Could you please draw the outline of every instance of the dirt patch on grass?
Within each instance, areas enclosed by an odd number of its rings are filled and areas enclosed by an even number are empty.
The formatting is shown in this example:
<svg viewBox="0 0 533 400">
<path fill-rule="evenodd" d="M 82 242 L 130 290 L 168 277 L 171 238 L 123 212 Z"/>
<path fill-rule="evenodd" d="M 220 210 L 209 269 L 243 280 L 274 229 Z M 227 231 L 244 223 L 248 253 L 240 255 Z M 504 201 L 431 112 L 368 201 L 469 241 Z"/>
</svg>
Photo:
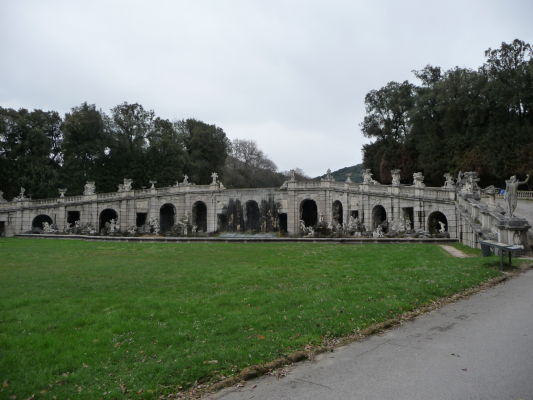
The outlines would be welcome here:
<svg viewBox="0 0 533 400">
<path fill-rule="evenodd" d="M 460 250 L 455 247 L 447 245 L 440 245 L 441 248 L 454 257 L 461 258 L 469 258 L 473 256 L 468 254 L 467 254 Z"/>
</svg>

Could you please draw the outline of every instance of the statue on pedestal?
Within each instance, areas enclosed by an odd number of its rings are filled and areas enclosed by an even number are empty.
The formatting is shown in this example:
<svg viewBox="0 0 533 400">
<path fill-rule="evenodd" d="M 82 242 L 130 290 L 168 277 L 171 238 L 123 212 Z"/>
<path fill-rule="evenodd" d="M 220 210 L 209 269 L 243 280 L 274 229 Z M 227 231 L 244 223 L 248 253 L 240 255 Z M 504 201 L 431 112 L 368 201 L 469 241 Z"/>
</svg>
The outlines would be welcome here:
<svg viewBox="0 0 533 400">
<path fill-rule="evenodd" d="M 94 195 L 95 191 L 95 182 L 93 181 L 87 181 L 87 182 L 84 187 L 84 191 L 83 194 L 86 195 Z"/>
<path fill-rule="evenodd" d="M 424 182 L 423 184 L 424 177 L 422 173 L 423 172 L 416 172 L 414 173 L 413 174 L 413 185 L 418 188 L 424 188 L 425 186 Z"/>
<path fill-rule="evenodd" d="M 216 172 L 214 172 L 211 174 L 212 180 L 211 185 L 216 185 L 218 182 L 217 183 L 218 175 Z"/>
<path fill-rule="evenodd" d="M 506 183 L 506 190 L 504 198 L 506 200 L 508 208 L 509 217 L 513 217 L 517 204 L 517 190 L 518 186 L 527 183 L 529 179 L 529 173 L 524 181 L 518 181 L 517 177 L 513 175 L 510 179 L 505 181 Z"/>
<path fill-rule="evenodd" d="M 392 185 L 395 186 L 399 186 L 400 184 L 400 174 L 401 170 L 399 169 L 395 169 L 391 170 L 392 181 Z"/>
<path fill-rule="evenodd" d="M 451 174 L 450 173 L 446 173 L 444 174 L 445 180 L 445 182 L 443 187 L 441 188 L 446 189 L 455 189 L 455 183 L 453 178 Z"/>
<path fill-rule="evenodd" d="M 380 182 L 378 182 L 372 178 L 373 173 L 372 175 L 371 169 L 365 169 L 363 172 L 363 184 L 377 184 Z"/>
</svg>

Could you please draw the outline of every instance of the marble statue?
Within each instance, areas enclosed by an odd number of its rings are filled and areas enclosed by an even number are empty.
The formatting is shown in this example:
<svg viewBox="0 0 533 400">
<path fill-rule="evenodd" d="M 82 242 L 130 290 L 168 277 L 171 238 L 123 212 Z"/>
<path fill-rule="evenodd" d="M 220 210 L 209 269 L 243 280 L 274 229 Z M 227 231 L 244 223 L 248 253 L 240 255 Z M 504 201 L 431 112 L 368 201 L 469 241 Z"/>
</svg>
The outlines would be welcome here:
<svg viewBox="0 0 533 400">
<path fill-rule="evenodd" d="M 87 182 L 84 187 L 84 191 L 83 194 L 86 195 L 94 195 L 95 191 L 95 182 L 93 181 L 87 181 Z"/>
<path fill-rule="evenodd" d="M 323 179 L 322 177 L 322 181 L 330 181 L 328 182 L 334 181 L 334 179 L 331 173 L 331 169 L 328 168 L 326 174 L 326 175 Z"/>
<path fill-rule="evenodd" d="M 458 180 L 458 187 L 460 178 L 460 192 L 462 195 L 473 196 L 475 197 L 480 195 L 480 189 L 477 183 L 479 180 L 477 172 L 473 171 L 463 173 L 461 171 Z"/>
<path fill-rule="evenodd" d="M 509 217 L 513 217 L 517 204 L 517 190 L 518 186 L 527 183 L 529 179 L 529 173 L 524 181 L 518 181 L 517 177 L 513 175 L 510 179 L 505 181 L 506 183 L 506 189 L 504 197 L 505 201 L 506 199 L 508 209 Z"/>
<path fill-rule="evenodd" d="M 19 196 L 15 197 L 14 201 L 15 200 L 17 201 L 21 201 L 25 199 L 26 199 L 25 194 L 24 196 L 26 189 L 23 187 L 21 187 L 20 191 Z"/>
<path fill-rule="evenodd" d="M 347 173 L 346 175 L 346 179 L 345 182 L 348 183 L 352 183 L 351 177 L 351 173 Z"/>
<path fill-rule="evenodd" d="M 177 225 L 181 227 L 182 235 L 187 236 L 189 232 L 188 233 L 190 223 L 189 216 L 186 212 L 177 222 Z"/>
<path fill-rule="evenodd" d="M 425 186 L 424 182 L 423 184 L 424 178 L 422 172 L 417 172 L 413 173 L 413 185 L 418 188 L 424 188 Z"/>
<path fill-rule="evenodd" d="M 399 169 L 395 169 L 391 170 L 392 181 L 392 185 L 395 186 L 399 186 L 400 184 L 400 174 L 401 170 Z"/>
<path fill-rule="evenodd" d="M 446 231 L 446 227 L 445 223 L 444 223 L 441 221 L 437 221 L 440 227 L 440 228 L 437 229 L 437 232 L 440 233 L 445 233 Z"/>
<path fill-rule="evenodd" d="M 216 172 L 214 172 L 211 174 L 212 180 L 211 185 L 216 185 L 218 182 L 217 183 L 218 175 Z"/>
<path fill-rule="evenodd" d="M 378 182 L 372 178 L 372 174 L 373 175 L 370 169 L 365 169 L 363 172 L 363 184 L 376 184 L 380 183 Z"/>
<path fill-rule="evenodd" d="M 290 172 L 290 181 L 292 182 L 296 181 L 296 171 L 293 169 L 291 169 Z"/>
<path fill-rule="evenodd" d="M 150 187 L 151 190 L 157 189 L 155 187 L 155 184 L 158 182 L 154 180 L 150 180 L 149 182 L 151 186 Z"/>
<path fill-rule="evenodd" d="M 446 189 L 455 189 L 455 183 L 453 178 L 451 174 L 449 173 L 445 173 L 444 175 L 445 181 L 444 186 L 441 188 Z"/>
<path fill-rule="evenodd" d="M 159 234 L 160 230 L 160 227 L 159 222 L 157 218 L 152 218 L 149 223 L 150 226 L 153 231 L 153 233 L 158 234 Z"/>
<path fill-rule="evenodd" d="M 8 201 L 3 198 L 3 191 L 0 191 L 0 203 L 1 203 L 7 202 Z"/>
<path fill-rule="evenodd" d="M 123 183 L 123 191 L 131 191 L 132 189 L 132 179 L 130 179 L 124 178 Z"/>
<path fill-rule="evenodd" d="M 384 234 L 383 229 L 381 225 L 378 225 L 372 235 L 373 235 L 374 238 L 380 238 L 384 237 Z"/>
<path fill-rule="evenodd" d="M 108 233 L 117 233 L 120 229 L 120 228 L 116 219 L 111 219 L 109 222 Z"/>
<path fill-rule="evenodd" d="M 183 185 L 188 185 L 189 183 L 189 179 L 188 175 L 185 174 L 182 182 Z"/>
<path fill-rule="evenodd" d="M 307 237 L 314 236 L 314 230 L 312 226 L 305 226 L 305 222 L 302 220 L 300 220 L 300 231 L 302 235 Z"/>
<path fill-rule="evenodd" d="M 48 224 L 50 223 L 46 222 L 47 221 L 43 222 L 43 232 L 46 233 L 54 233 L 58 231 L 55 229 L 53 224 Z"/>
<path fill-rule="evenodd" d="M 62 188 L 58 189 L 58 191 L 60 195 L 59 197 L 62 198 L 66 197 L 65 196 L 66 191 L 67 193 L 67 189 L 63 189 Z"/>
</svg>

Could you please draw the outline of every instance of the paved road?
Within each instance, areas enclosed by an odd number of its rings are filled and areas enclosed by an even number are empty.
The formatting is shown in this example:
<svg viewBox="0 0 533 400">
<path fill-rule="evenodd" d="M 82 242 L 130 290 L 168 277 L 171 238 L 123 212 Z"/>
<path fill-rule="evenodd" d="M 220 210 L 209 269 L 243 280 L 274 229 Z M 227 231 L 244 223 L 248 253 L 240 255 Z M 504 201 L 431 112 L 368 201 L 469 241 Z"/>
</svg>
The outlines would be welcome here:
<svg viewBox="0 0 533 400">
<path fill-rule="evenodd" d="M 281 379 L 270 376 L 248 382 L 244 388 L 229 388 L 208 398 L 230 400 L 257 399 L 361 399 L 368 400 L 407 399 L 412 400 L 445 399 L 522 400 L 533 399 L 533 269 L 516 278 L 464 300 L 446 306 L 390 331 L 344 347 L 332 353 L 322 354 L 313 362 L 308 361 L 292 367 L 288 375 Z"/>
</svg>

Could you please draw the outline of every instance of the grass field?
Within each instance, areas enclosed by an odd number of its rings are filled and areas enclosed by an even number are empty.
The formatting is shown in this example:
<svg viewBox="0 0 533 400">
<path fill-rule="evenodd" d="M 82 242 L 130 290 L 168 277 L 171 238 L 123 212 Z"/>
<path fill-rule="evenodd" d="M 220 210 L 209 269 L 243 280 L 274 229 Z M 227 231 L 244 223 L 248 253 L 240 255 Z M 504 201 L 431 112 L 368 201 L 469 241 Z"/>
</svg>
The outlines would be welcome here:
<svg viewBox="0 0 533 400">
<path fill-rule="evenodd" d="M 279 244 L 167 244 L 88 242 L 69 240 L 0 239 L 0 398 L 27 398 L 33 394 L 39 398 L 150 398 L 239 371 L 246 366 L 269 361 L 308 344 L 320 344 L 325 337 L 341 336 L 474 285 L 499 274 L 494 258 L 453 258 L 437 246 L 421 244 L 346 245 L 301 243 Z"/>
</svg>

